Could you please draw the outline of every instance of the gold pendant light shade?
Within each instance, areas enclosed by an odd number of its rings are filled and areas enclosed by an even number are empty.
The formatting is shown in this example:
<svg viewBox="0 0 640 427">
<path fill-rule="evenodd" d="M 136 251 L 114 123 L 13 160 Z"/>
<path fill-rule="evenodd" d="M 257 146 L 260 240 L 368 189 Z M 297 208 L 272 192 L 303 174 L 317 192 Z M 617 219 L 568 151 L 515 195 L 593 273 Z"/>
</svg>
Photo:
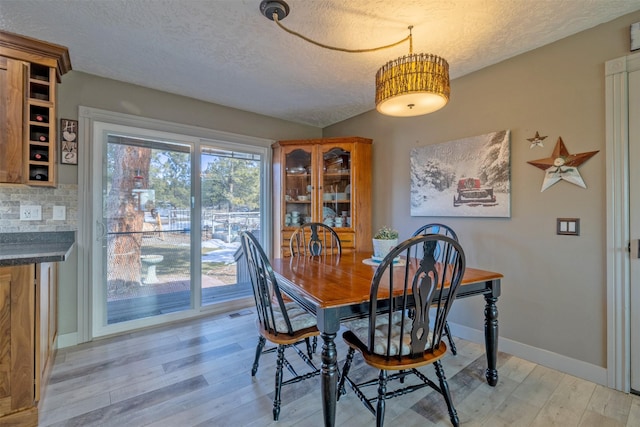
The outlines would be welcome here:
<svg viewBox="0 0 640 427">
<path fill-rule="evenodd" d="M 427 114 L 439 110 L 447 104 L 450 96 L 449 66 L 446 60 L 438 56 L 430 54 L 410 54 L 389 62 L 380 68 L 376 75 L 376 107 L 379 112 L 386 115 L 405 117 Z"/>
</svg>

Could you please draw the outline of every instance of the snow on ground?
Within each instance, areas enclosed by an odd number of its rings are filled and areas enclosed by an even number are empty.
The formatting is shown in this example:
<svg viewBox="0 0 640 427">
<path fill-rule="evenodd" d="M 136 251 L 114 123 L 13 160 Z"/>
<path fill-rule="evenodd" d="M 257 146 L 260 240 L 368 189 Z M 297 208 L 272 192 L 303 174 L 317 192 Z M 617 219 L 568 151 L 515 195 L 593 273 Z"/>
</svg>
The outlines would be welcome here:
<svg viewBox="0 0 640 427">
<path fill-rule="evenodd" d="M 218 239 L 214 239 L 202 242 L 202 248 L 212 248 L 217 249 L 202 255 L 202 262 L 222 263 L 234 263 L 235 261 L 234 255 L 241 244 L 238 242 L 227 243 Z"/>
<path fill-rule="evenodd" d="M 445 191 L 441 192 L 435 191 L 429 191 L 427 200 L 417 207 L 411 206 L 411 216 L 464 216 L 487 217 L 510 217 L 510 195 L 503 193 L 495 193 L 497 205 L 493 206 L 485 206 L 481 205 L 473 206 L 469 204 L 462 204 L 456 207 L 453 206 L 454 191 Z"/>
</svg>

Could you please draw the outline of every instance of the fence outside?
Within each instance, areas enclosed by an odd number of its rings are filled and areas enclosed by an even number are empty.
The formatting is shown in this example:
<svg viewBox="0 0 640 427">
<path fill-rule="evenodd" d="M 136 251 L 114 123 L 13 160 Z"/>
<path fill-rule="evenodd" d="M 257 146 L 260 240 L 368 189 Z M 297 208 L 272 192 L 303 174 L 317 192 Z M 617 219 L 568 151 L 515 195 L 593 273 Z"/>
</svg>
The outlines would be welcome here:
<svg viewBox="0 0 640 427">
<path fill-rule="evenodd" d="M 118 299 L 140 296 L 155 292 L 162 293 L 162 286 L 170 283 L 183 282 L 185 287 L 190 287 L 191 251 L 190 247 L 191 233 L 191 214 L 189 209 L 172 209 L 153 217 L 147 212 L 143 231 L 107 234 L 107 279 L 108 297 Z M 244 280 L 242 272 L 236 272 L 237 260 L 241 258 L 239 236 L 244 231 L 259 232 L 260 222 L 260 212 L 217 212 L 211 209 L 204 209 L 202 213 L 202 228 L 200 234 L 201 247 L 196 249 L 202 258 L 202 277 L 207 279 L 207 283 L 234 284 Z M 114 253 L 112 241 L 124 238 L 131 239 L 137 242 L 137 250 L 123 254 Z M 229 252 L 232 254 L 221 257 L 215 255 Z"/>
</svg>

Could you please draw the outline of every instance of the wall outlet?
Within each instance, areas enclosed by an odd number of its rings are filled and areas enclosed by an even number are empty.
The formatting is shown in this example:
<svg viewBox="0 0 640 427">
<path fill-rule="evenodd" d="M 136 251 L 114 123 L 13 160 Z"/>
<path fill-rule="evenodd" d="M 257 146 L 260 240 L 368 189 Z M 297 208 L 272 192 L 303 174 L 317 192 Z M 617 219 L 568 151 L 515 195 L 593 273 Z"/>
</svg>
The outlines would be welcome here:
<svg viewBox="0 0 640 427">
<path fill-rule="evenodd" d="M 37 205 L 20 205 L 20 220 L 42 220 L 42 215 L 41 206 Z"/>
<path fill-rule="evenodd" d="M 55 220 L 65 220 L 66 218 L 66 207 L 64 206 L 53 206 L 53 210 L 52 219 Z"/>
</svg>

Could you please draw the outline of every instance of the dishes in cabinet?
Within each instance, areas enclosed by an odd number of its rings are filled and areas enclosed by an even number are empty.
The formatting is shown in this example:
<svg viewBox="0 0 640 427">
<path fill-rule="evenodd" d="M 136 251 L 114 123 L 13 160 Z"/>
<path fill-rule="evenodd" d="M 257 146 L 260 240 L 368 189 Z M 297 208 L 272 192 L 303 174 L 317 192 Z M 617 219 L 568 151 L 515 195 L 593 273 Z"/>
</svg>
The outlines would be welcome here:
<svg viewBox="0 0 640 427">
<path fill-rule="evenodd" d="M 336 216 L 336 212 L 332 209 L 328 207 L 323 207 L 323 218 L 330 217 L 334 217 Z"/>
<path fill-rule="evenodd" d="M 290 174 L 302 174 L 306 173 L 306 168 L 301 166 L 299 167 L 288 168 L 287 171 Z"/>
<path fill-rule="evenodd" d="M 336 200 L 343 200 L 347 199 L 346 193 L 335 193 L 335 196 Z"/>
<path fill-rule="evenodd" d="M 329 201 L 334 200 L 334 194 L 332 193 L 324 193 L 323 196 L 323 200 L 325 201 Z"/>
<path fill-rule="evenodd" d="M 305 202 L 310 200 L 310 197 L 307 195 L 299 195 L 298 197 L 298 201 L 302 201 Z"/>
</svg>

